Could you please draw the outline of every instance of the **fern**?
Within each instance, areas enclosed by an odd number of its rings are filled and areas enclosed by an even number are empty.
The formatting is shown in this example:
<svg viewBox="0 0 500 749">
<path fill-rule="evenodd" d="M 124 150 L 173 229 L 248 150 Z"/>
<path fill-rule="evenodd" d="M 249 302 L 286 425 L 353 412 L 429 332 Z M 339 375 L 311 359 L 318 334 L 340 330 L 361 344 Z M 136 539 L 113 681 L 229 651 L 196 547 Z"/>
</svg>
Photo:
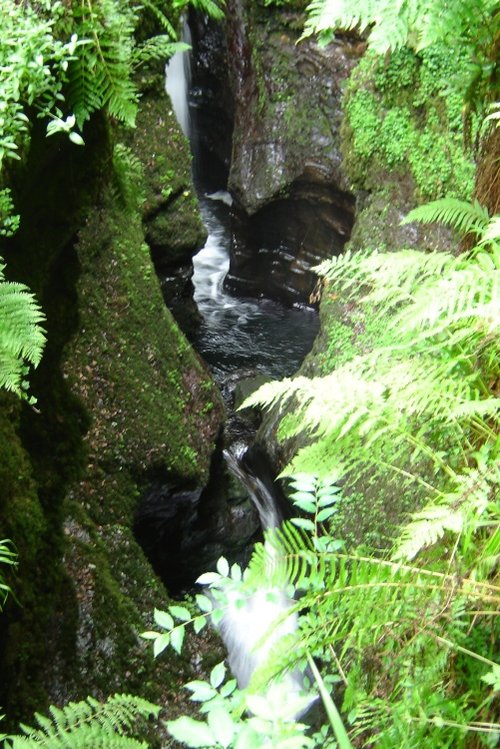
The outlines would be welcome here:
<svg viewBox="0 0 500 749">
<path fill-rule="evenodd" d="M 145 41 L 142 45 L 135 47 L 132 53 L 132 65 L 136 68 L 143 64 L 153 60 L 164 59 L 168 59 L 176 53 L 186 51 L 190 49 L 189 45 L 181 42 L 173 42 L 171 38 L 167 35 L 159 35 Z"/>
<path fill-rule="evenodd" d="M 376 51 L 382 54 L 408 44 L 418 50 L 439 42 L 456 41 L 457 37 L 474 40 L 474 33 L 478 34 L 478 29 L 484 26 L 488 17 L 494 17 L 496 5 L 495 0 L 457 0 L 444 6 L 432 0 L 381 0 L 377 3 L 370 0 L 360 0 L 355 3 L 350 0 L 314 0 L 307 7 L 308 17 L 305 28 L 305 35 L 317 34 L 326 41 L 329 37 L 329 32 L 339 29 L 348 30 L 357 29 L 361 34 L 369 30 L 369 44 Z M 490 29 L 488 36 L 494 39 L 494 30 Z"/>
<path fill-rule="evenodd" d="M 103 703 L 91 697 L 79 702 L 72 702 L 63 708 L 49 707 L 50 717 L 35 714 L 39 728 L 32 728 L 22 725 L 23 735 L 11 736 L 6 746 L 16 749 L 43 747 L 47 749 L 59 749 L 70 747 L 74 749 L 139 749 L 147 747 L 146 743 L 126 735 L 134 729 L 138 719 L 145 719 L 158 715 L 159 708 L 144 699 L 124 694 L 116 694 Z"/>
<path fill-rule="evenodd" d="M 3 271 L 6 265 L 0 263 L 0 386 L 24 396 L 27 388 L 26 376 L 29 364 L 35 367 L 39 364 L 45 343 L 45 334 L 40 324 L 45 318 L 37 302 L 27 287 L 22 284 L 9 282 L 4 279 Z"/>
<path fill-rule="evenodd" d="M 225 0 L 191 0 L 190 4 L 197 10 L 202 13 L 203 13 L 216 20 L 222 20 L 225 14 L 224 10 Z"/>
<path fill-rule="evenodd" d="M 433 545 L 447 533 L 461 534 L 467 526 L 470 529 L 475 527 L 487 516 L 493 524 L 498 522 L 498 507 L 489 504 L 490 498 L 498 495 L 500 488 L 500 466 L 493 463 L 485 470 L 472 470 L 454 479 L 454 488 L 439 499 L 439 503 L 432 503 L 412 515 L 411 522 L 402 530 L 393 554 L 395 560 L 412 560 L 422 549 Z"/>
<path fill-rule="evenodd" d="M 17 564 L 16 558 L 17 556 L 12 547 L 12 542 L 8 539 L 0 539 L 0 565 L 16 566 Z M 0 613 L 11 589 L 6 583 L 1 570 L 0 571 Z"/>
<path fill-rule="evenodd" d="M 488 211 L 476 201 L 472 204 L 452 198 L 444 198 L 439 200 L 417 207 L 406 216 L 401 223 L 405 224 L 413 222 L 429 223 L 438 222 L 451 226 L 462 234 L 471 232 L 483 235 L 489 223 Z"/>
</svg>

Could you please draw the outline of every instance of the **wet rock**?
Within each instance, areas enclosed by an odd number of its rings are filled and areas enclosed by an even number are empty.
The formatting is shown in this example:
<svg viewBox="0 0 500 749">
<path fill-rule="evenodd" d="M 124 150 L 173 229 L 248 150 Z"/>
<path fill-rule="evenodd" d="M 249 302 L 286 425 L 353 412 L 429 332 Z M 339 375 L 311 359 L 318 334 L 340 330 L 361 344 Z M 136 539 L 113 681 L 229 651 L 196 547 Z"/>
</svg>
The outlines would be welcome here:
<svg viewBox="0 0 500 749">
<path fill-rule="evenodd" d="M 247 563 L 254 543 L 261 531 L 256 511 L 243 487 L 229 472 L 220 451 L 213 458 L 210 480 L 204 488 L 198 487 L 191 490 L 160 483 L 144 496 L 137 513 L 134 528 L 135 535 L 144 550 L 154 569 L 163 581 L 171 595 L 179 596 L 192 590 L 198 576 L 209 569 L 214 569 L 218 558 L 223 555 L 232 562 Z"/>
<path fill-rule="evenodd" d="M 231 66 L 224 27 L 206 16 L 191 10 L 189 16 L 189 23 L 192 39 L 191 84 L 189 96 L 189 107 L 192 132 L 191 137 L 191 145 L 194 157 L 193 165 L 195 182 L 202 184 L 205 191 L 211 192 L 226 188 L 231 159 L 234 111 L 234 99 L 229 77 Z"/>
<path fill-rule="evenodd" d="M 312 174 L 310 180 L 301 180 L 291 187 L 288 196 L 272 201 L 251 217 L 241 211 L 234 213 L 230 268 L 225 280 L 225 287 L 234 293 L 270 297 L 288 305 L 311 303 L 311 295 L 317 282 L 317 275 L 312 269 L 324 259 L 340 253 L 349 235 L 353 220 L 354 202 L 353 197 L 331 185 L 315 183 Z"/>
<path fill-rule="evenodd" d="M 351 231 L 354 212 L 354 201 L 342 171 L 339 133 L 342 116 L 340 105 L 342 84 L 357 61 L 359 50 L 354 40 L 345 40 L 321 48 L 311 39 L 297 44 L 303 19 L 300 14 L 267 8 L 265 13 L 244 0 L 229 0 L 226 31 L 234 105 L 234 123 L 229 189 L 235 200 L 231 263 L 225 286 L 234 293 L 270 297 L 290 305 L 307 303 L 318 279 L 311 269 L 322 260 L 340 252 Z"/>
</svg>

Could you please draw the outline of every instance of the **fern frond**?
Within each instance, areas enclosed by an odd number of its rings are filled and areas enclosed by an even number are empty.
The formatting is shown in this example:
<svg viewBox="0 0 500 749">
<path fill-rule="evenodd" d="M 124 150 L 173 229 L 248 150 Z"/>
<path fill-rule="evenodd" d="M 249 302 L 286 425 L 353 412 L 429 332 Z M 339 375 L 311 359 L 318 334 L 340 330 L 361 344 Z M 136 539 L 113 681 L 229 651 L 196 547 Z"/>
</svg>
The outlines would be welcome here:
<svg viewBox="0 0 500 749">
<path fill-rule="evenodd" d="M 153 0 L 142 0 L 141 5 L 152 13 L 161 26 L 167 33 L 171 40 L 175 40 L 177 37 L 176 31 L 169 19 L 161 9 L 157 1 Z"/>
<path fill-rule="evenodd" d="M 407 302 L 411 297 L 415 288 L 428 279 L 439 277 L 455 262 L 455 258 L 449 253 L 440 252 L 428 253 L 405 249 L 394 253 L 383 253 L 376 251 L 347 252 L 324 262 L 314 269 L 330 281 L 349 298 L 354 297 L 368 303 L 379 305 L 385 310 L 398 307 L 403 302 Z M 364 291 L 364 295 L 360 295 L 360 289 Z"/>
<path fill-rule="evenodd" d="M 489 223 L 485 230 L 480 239 L 479 244 L 483 244 L 491 242 L 498 242 L 500 239 L 500 215 L 496 215 L 491 218 Z"/>
<path fill-rule="evenodd" d="M 316 565 L 316 558 L 311 553 L 314 549 L 310 536 L 287 520 L 281 527 L 267 531 L 265 535 L 265 542 L 256 545 L 249 564 L 246 575 L 249 585 L 261 585 L 263 579 L 272 586 L 284 586 L 291 584 L 296 588 L 301 588 L 309 579 L 312 564 Z"/>
<path fill-rule="evenodd" d="M 12 749 L 44 747 L 48 749 L 89 749 L 139 749 L 146 748 L 147 744 L 126 735 L 134 728 L 138 719 L 147 719 L 152 715 L 156 717 L 159 711 L 159 707 L 141 698 L 125 694 L 116 694 L 103 703 L 91 697 L 79 702 L 71 702 L 63 708 L 50 707 L 50 718 L 39 714 L 35 714 L 39 728 L 21 727 L 24 735 L 11 737 Z"/>
<path fill-rule="evenodd" d="M 494 16 L 496 0 L 459 0 L 445 5 L 436 3 L 432 0 L 377 0 L 359 0 L 355 3 L 350 0 L 313 0 L 306 9 L 308 15 L 305 27 L 304 37 L 317 34 L 320 40 L 327 40 L 335 30 L 358 30 L 360 34 L 369 31 L 368 42 L 371 48 L 381 54 L 407 45 L 419 50 L 437 43 L 456 43 L 457 38 L 468 41 L 472 46 L 476 42 L 479 30 L 484 28 L 486 20 Z M 495 33 L 492 29 L 490 42 L 493 46 Z"/>
<path fill-rule="evenodd" d="M 173 42 L 169 36 L 165 35 L 159 35 L 145 41 L 142 45 L 135 47 L 132 53 L 132 65 L 136 68 L 145 63 L 155 60 L 167 60 L 178 52 L 188 51 L 190 46 L 182 42 Z"/>
<path fill-rule="evenodd" d="M 392 557 L 396 561 L 408 561 L 414 559 L 421 550 L 436 543 L 448 531 L 459 535 L 466 527 L 471 531 L 490 506 L 498 517 L 498 509 L 494 509 L 494 501 L 500 488 L 500 464 L 493 461 L 485 468 L 475 469 L 454 477 L 452 490 L 442 495 L 438 502 L 431 502 L 421 510 L 412 514 L 410 522 L 402 529 Z"/>
<path fill-rule="evenodd" d="M 0 386 L 13 391 L 21 396 L 26 387 L 24 381 L 26 365 L 30 364 L 35 367 L 39 364 L 45 343 L 45 333 L 39 324 L 46 319 L 36 300 L 25 285 L 4 281 L 3 270 L 5 266 L 0 263 Z"/>
<path fill-rule="evenodd" d="M 455 324 L 466 319 L 474 318 L 479 321 L 486 335 L 496 335 L 500 326 L 500 268 L 494 270 L 484 269 L 477 265 L 457 268 L 442 278 L 437 278 L 428 283 L 420 285 L 412 296 L 411 303 L 403 308 L 391 321 L 391 328 L 399 330 L 403 335 L 423 328 L 427 337 L 435 336 L 447 329 L 451 329 Z"/>
<path fill-rule="evenodd" d="M 216 20 L 223 20 L 225 14 L 225 10 L 224 8 L 225 4 L 224 0 L 191 0 L 191 5 L 199 11 Z"/>
<path fill-rule="evenodd" d="M 413 209 L 400 223 L 405 224 L 413 222 L 428 223 L 438 222 L 453 227 L 462 234 L 472 232 L 476 234 L 482 234 L 488 226 L 490 220 L 487 209 L 475 201 L 471 203 L 453 198 L 443 198 Z"/>
<path fill-rule="evenodd" d="M 137 88 L 131 78 L 132 68 L 130 64 L 133 55 L 134 41 L 133 37 L 135 17 L 131 8 L 118 3 L 117 0 L 100 0 L 100 3 L 91 3 L 74 11 L 77 16 L 79 34 L 86 39 L 86 43 L 76 49 L 76 59 L 71 62 L 68 70 L 69 80 L 67 97 L 80 129 L 93 112 L 101 108 L 107 108 L 110 114 L 129 125 L 134 125 L 138 99 Z"/>
</svg>

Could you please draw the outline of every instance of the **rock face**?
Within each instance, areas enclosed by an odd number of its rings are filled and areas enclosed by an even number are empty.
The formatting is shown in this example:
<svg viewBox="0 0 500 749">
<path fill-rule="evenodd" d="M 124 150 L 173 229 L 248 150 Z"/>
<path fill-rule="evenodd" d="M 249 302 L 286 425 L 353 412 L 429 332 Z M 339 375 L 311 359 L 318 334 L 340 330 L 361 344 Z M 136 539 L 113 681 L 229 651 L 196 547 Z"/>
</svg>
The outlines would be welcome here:
<svg viewBox="0 0 500 749">
<path fill-rule="evenodd" d="M 309 269 L 322 260 L 340 252 L 350 233 L 353 221 L 354 201 L 342 172 L 339 142 L 341 87 L 359 56 L 359 45 L 346 41 L 321 49 L 310 39 L 297 44 L 303 19 L 299 14 L 267 9 L 263 15 L 255 4 L 239 0 L 230 0 L 228 6 L 227 37 L 235 106 L 229 188 L 235 199 L 234 237 L 230 269 L 226 281 L 227 288 L 242 294 L 271 296 L 289 304 L 307 302 L 316 282 L 316 275 Z"/>
<path fill-rule="evenodd" d="M 230 81 L 231 65 L 224 26 L 191 10 L 189 17 L 189 24 L 193 53 L 191 57 L 191 83 L 189 95 L 189 102 L 191 133 L 191 146 L 194 158 L 193 162 L 195 183 L 209 193 L 226 188 L 231 161 L 232 137 L 234 122 L 234 99 Z"/>
<path fill-rule="evenodd" d="M 192 271 L 192 255 L 204 245 L 207 234 L 200 217 L 196 196 L 193 189 L 189 146 L 177 123 L 170 100 L 164 89 L 164 75 L 151 73 L 142 83 L 141 107 L 137 119 L 137 126 L 128 138 L 134 152 L 143 166 L 145 179 L 145 194 L 141 209 L 145 228 L 145 237 L 149 246 L 162 289 L 165 301 L 183 330 L 190 334 L 198 322 L 196 306 L 193 301 Z"/>
<path fill-rule="evenodd" d="M 166 594 L 131 530 L 140 497 L 158 483 L 183 483 L 196 487 L 207 483 L 212 454 L 224 412 L 218 391 L 165 305 L 145 237 L 151 238 L 157 257 L 166 262 L 187 262 L 203 238 L 203 229 L 196 215 L 192 185 L 184 180 L 189 172 L 186 144 L 178 130 L 150 108 L 139 117 L 135 156 L 128 146 L 111 141 L 109 125 L 98 115 L 87 125 L 84 150 L 61 138 L 47 140 L 41 128 L 34 128 L 29 159 L 17 172 L 12 187 L 24 223 L 15 238 L 1 241 L 0 251 L 13 277 L 35 290 L 47 317 L 47 345 L 41 365 L 31 378 L 32 392 L 38 399 L 36 411 L 5 395 L 0 413 L 0 460 L 3 491 L 0 500 L 0 537 L 13 538 L 22 561 L 15 598 L 10 598 L 0 626 L 0 700 L 15 728 L 18 720 L 31 721 L 33 711 L 91 694 L 98 698 L 116 691 L 138 693 L 165 704 L 192 672 L 188 661 L 169 658 L 156 662 L 137 634 L 152 624 L 152 609 L 166 605 Z M 171 143 L 182 167 L 175 201 L 161 193 L 176 182 L 176 169 L 161 162 L 161 152 L 152 149 L 142 167 L 148 134 L 142 129 L 155 125 Z M 168 215 L 168 222 L 161 232 L 158 223 Z"/>
</svg>

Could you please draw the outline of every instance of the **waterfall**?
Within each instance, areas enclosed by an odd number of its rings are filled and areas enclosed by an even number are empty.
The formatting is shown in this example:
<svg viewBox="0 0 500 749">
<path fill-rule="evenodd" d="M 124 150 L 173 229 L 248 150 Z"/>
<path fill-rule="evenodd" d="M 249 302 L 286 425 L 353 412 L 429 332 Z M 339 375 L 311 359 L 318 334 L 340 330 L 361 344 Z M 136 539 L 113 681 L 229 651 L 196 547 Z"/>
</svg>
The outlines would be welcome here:
<svg viewBox="0 0 500 749">
<path fill-rule="evenodd" d="M 264 576 L 258 589 L 248 596 L 242 598 L 237 591 L 233 594 L 229 592 L 224 615 L 218 626 L 220 634 L 227 649 L 229 666 L 240 688 L 247 688 L 254 673 L 259 667 L 264 666 L 281 639 L 294 634 L 298 628 L 298 618 L 296 612 L 291 611 L 294 601 L 290 599 L 282 588 L 267 581 Z M 277 528 L 283 519 L 280 509 L 282 498 L 274 484 L 268 460 L 263 451 L 251 448 L 243 455 L 226 450 L 224 454 L 229 468 L 240 480 L 247 489 L 256 507 L 264 531 Z M 304 694 L 304 675 L 297 669 L 281 676 L 277 683 L 266 687 L 266 694 L 277 687 L 285 703 L 290 700 L 290 718 L 297 718 L 306 713 L 318 697 L 314 695 L 306 695 L 297 702 L 294 698 Z M 266 563 L 274 569 L 280 564 L 279 554 L 274 547 L 265 542 L 268 559 Z"/>
<path fill-rule="evenodd" d="M 190 122 L 188 96 L 191 75 L 189 51 L 179 51 L 174 54 L 165 67 L 165 88 L 171 99 L 174 112 L 181 128 L 185 136 L 189 139 L 190 131 Z M 191 46 L 191 35 L 187 22 L 183 19 L 182 28 L 182 41 Z"/>
</svg>

